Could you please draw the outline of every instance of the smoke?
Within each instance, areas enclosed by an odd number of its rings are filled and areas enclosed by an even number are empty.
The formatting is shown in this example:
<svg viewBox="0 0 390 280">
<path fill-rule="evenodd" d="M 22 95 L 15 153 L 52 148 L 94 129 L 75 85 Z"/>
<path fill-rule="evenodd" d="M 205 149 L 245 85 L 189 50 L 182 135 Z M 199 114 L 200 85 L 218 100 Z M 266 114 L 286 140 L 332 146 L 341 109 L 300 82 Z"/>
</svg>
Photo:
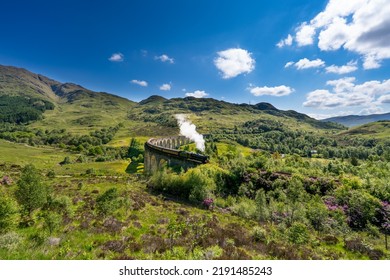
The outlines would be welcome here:
<svg viewBox="0 0 390 280">
<path fill-rule="evenodd" d="M 203 151 L 205 150 L 205 139 L 204 141 L 203 135 L 199 134 L 196 130 L 196 126 L 190 122 L 184 114 L 176 114 L 175 117 L 177 120 L 180 130 L 180 134 L 186 137 L 195 142 L 196 146 L 197 149 Z"/>
</svg>

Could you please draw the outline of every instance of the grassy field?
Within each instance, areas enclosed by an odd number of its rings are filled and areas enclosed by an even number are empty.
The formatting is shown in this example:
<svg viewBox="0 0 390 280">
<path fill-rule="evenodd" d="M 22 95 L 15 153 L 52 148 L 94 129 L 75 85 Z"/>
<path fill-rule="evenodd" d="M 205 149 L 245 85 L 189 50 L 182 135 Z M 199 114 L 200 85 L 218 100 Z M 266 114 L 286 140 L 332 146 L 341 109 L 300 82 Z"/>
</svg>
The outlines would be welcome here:
<svg viewBox="0 0 390 280">
<path fill-rule="evenodd" d="M 53 170 L 57 174 L 63 176 L 72 176 L 80 174 L 85 174 L 87 170 L 90 170 L 96 174 L 102 175 L 113 174 L 125 174 L 126 169 L 130 162 L 126 160 L 115 161 L 111 162 L 99 162 L 77 163 L 76 160 L 79 155 L 77 154 L 68 152 L 64 150 L 45 146 L 46 147 L 33 147 L 23 144 L 11 143 L 0 139 L 0 163 L 4 163 L 10 165 L 12 164 L 22 166 L 31 163 L 35 165 L 36 167 L 45 171 Z M 73 163 L 64 165 L 59 164 L 68 156 Z"/>
</svg>

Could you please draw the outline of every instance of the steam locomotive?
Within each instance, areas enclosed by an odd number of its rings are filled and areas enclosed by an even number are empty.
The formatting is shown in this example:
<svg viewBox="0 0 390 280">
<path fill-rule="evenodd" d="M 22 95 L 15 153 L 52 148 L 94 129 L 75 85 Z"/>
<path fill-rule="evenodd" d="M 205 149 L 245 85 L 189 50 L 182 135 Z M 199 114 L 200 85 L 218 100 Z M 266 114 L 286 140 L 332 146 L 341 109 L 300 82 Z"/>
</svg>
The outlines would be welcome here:
<svg viewBox="0 0 390 280">
<path fill-rule="evenodd" d="M 144 144 L 147 146 L 151 149 L 156 150 L 162 153 L 171 155 L 174 157 L 178 158 L 182 158 L 204 164 L 209 162 L 209 157 L 191 152 L 173 149 L 162 147 L 156 145 L 150 144 L 149 141 Z"/>
</svg>

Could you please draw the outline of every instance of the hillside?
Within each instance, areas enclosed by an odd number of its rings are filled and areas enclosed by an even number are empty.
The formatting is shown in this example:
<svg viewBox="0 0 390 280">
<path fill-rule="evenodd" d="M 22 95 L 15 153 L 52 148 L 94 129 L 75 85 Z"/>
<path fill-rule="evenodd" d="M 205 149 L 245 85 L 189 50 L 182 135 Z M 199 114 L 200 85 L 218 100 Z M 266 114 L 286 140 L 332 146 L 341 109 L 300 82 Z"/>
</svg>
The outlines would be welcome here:
<svg viewBox="0 0 390 280">
<path fill-rule="evenodd" d="M 390 135 L 390 121 L 376 121 L 378 122 L 373 122 L 355 127 L 352 128 L 347 131 L 341 133 L 341 135 L 358 136 L 365 138 L 372 138 L 377 139 L 388 140 Z"/>
<path fill-rule="evenodd" d="M 22 97 L 28 100 L 35 100 L 38 102 L 48 102 L 54 105 L 48 110 L 42 110 L 44 116 L 33 118 L 40 120 L 30 125 L 33 127 L 66 129 L 76 132 L 115 125 L 124 120 L 128 111 L 136 103 L 121 97 L 103 92 L 95 92 L 78 85 L 71 83 L 62 83 L 24 69 L 10 66 L 0 66 L 0 96 L 7 100 L 3 102 L 3 106 L 10 108 L 10 104 L 20 103 L 18 99 Z M 29 109 L 34 109 L 34 104 L 32 103 Z"/>
<path fill-rule="evenodd" d="M 387 113 L 383 114 L 362 115 L 352 115 L 336 117 L 328 118 L 321 121 L 328 122 L 333 122 L 338 123 L 344 125 L 348 127 L 352 127 L 361 125 L 373 122 L 385 120 L 390 120 L 390 113 Z"/>
<path fill-rule="evenodd" d="M 174 98 L 167 100 L 157 96 L 153 96 L 141 102 L 130 111 L 130 118 L 147 122 L 156 122 L 160 124 L 173 127 L 177 125 L 173 114 L 186 114 L 190 115 L 192 120 L 196 123 L 198 128 L 204 133 L 209 133 L 215 129 L 228 128 L 232 128 L 239 126 L 248 121 L 260 119 L 265 119 L 282 122 L 287 127 L 296 129 L 319 130 L 325 130 L 334 129 L 339 130 L 345 127 L 334 123 L 318 121 L 304 114 L 291 110 L 285 111 L 277 109 L 271 104 L 262 102 L 254 105 L 244 104 L 236 104 L 218 100 L 211 98 L 196 98 L 192 97 L 178 98 Z"/>
</svg>

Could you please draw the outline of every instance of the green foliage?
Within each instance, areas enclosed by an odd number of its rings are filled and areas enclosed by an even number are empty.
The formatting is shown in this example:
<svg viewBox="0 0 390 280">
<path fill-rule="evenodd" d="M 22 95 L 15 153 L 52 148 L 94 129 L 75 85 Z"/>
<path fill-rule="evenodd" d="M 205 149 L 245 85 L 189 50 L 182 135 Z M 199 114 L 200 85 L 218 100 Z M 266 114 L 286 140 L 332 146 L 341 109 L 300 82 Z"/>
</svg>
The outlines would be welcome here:
<svg viewBox="0 0 390 280">
<path fill-rule="evenodd" d="M 15 194 L 18 201 L 22 208 L 30 215 L 35 210 L 42 207 L 47 202 L 48 192 L 48 188 L 45 183 L 42 176 L 36 168 L 31 164 L 24 166 L 22 171 L 21 176 L 17 184 L 17 188 Z"/>
<path fill-rule="evenodd" d="M 349 195 L 348 202 L 348 208 L 347 213 L 349 217 L 350 221 L 349 223 L 352 228 L 359 229 L 364 229 L 368 223 L 375 223 L 375 218 L 377 211 L 380 207 L 380 201 L 368 193 L 364 191 L 358 190 L 352 190 Z"/>
<path fill-rule="evenodd" d="M 9 232 L 2 235 L 0 235 L 0 249 L 4 249 L 9 252 L 11 252 L 17 248 L 20 244 L 22 241 L 22 237 L 18 234 L 15 232 Z"/>
<path fill-rule="evenodd" d="M 118 192 L 116 188 L 110 188 L 101 195 L 98 196 L 96 200 L 96 205 L 98 213 L 102 215 L 107 215 L 112 213 L 120 207 L 120 204 L 118 199 L 119 197 Z"/>
<path fill-rule="evenodd" d="M 202 202 L 206 198 L 210 198 L 214 196 L 214 192 L 216 189 L 216 181 L 218 181 L 220 175 L 219 170 L 212 167 L 202 166 L 190 169 L 185 173 L 177 174 L 165 169 L 156 172 L 149 180 L 149 186 L 156 190 L 180 196 L 195 202 Z"/>
<path fill-rule="evenodd" d="M 69 156 L 66 156 L 62 162 L 59 164 L 63 165 L 67 164 L 71 164 L 71 161 Z"/>
<path fill-rule="evenodd" d="M 239 200 L 232 208 L 232 211 L 239 216 L 244 218 L 251 219 L 255 219 L 256 217 L 256 205 L 254 201 L 250 199 L 244 197 L 240 199 Z"/>
<path fill-rule="evenodd" d="M 18 209 L 19 211 L 17 204 L 13 199 L 9 197 L 4 193 L 0 192 L 0 234 L 2 234 L 10 231 L 14 229 L 16 226 L 18 222 L 19 215 L 18 214 Z"/>
<path fill-rule="evenodd" d="M 288 237 L 288 241 L 294 244 L 304 244 L 308 242 L 310 236 L 306 225 L 298 222 L 294 222 L 288 230 L 287 233 Z"/>
<path fill-rule="evenodd" d="M 266 242 L 267 238 L 267 232 L 264 228 L 259 226 L 255 226 L 252 231 L 252 236 L 255 241 Z"/>
<path fill-rule="evenodd" d="M 141 154 L 143 153 L 143 146 L 138 140 L 133 137 L 130 142 L 130 144 L 128 150 L 127 157 L 132 158 L 136 158 Z"/>
<path fill-rule="evenodd" d="M 46 110 L 50 110 L 54 109 L 54 104 L 48 101 L 35 98 L 27 98 L 19 96 L 12 96 L 0 95 L 0 123 L 4 122 L 11 123 L 15 123 L 20 124 L 38 120 L 42 118 L 42 113 Z"/>
<path fill-rule="evenodd" d="M 49 171 L 46 176 L 49 178 L 53 179 L 54 177 L 55 179 L 55 175 L 56 175 L 54 171 L 53 170 L 49 170 Z"/>
<path fill-rule="evenodd" d="M 59 214 L 55 212 L 50 211 L 46 211 L 43 215 L 44 224 L 44 228 L 48 230 L 49 234 L 52 235 L 55 231 L 59 229 L 62 223 L 62 216 Z"/>
<path fill-rule="evenodd" d="M 73 215 L 72 202 L 70 198 L 69 197 L 64 195 L 60 195 L 60 196 L 53 197 L 49 197 L 48 202 L 45 208 L 46 208 L 51 211 L 70 217 L 74 216 Z"/>
<path fill-rule="evenodd" d="M 261 221 L 268 221 L 270 217 L 269 209 L 268 204 L 266 199 L 266 195 L 264 189 L 259 189 L 256 193 L 255 201 L 256 205 L 256 210 L 258 218 Z"/>
<path fill-rule="evenodd" d="M 306 216 L 312 227 L 317 231 L 323 231 L 325 228 L 325 224 L 328 217 L 328 212 L 327 208 L 320 198 L 318 197 L 314 197 L 307 205 Z"/>
</svg>

